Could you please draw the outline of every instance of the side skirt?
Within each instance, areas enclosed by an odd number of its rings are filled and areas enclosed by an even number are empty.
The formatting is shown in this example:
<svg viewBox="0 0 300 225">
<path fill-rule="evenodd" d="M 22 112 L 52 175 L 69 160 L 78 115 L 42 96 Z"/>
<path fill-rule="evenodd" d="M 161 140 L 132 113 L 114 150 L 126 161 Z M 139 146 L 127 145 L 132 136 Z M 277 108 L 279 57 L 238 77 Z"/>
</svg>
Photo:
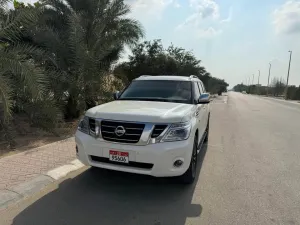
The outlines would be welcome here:
<svg viewBox="0 0 300 225">
<path fill-rule="evenodd" d="M 197 149 L 197 151 L 198 155 L 201 150 L 205 139 L 207 135 L 207 131 L 205 131 L 198 146 Z"/>
</svg>

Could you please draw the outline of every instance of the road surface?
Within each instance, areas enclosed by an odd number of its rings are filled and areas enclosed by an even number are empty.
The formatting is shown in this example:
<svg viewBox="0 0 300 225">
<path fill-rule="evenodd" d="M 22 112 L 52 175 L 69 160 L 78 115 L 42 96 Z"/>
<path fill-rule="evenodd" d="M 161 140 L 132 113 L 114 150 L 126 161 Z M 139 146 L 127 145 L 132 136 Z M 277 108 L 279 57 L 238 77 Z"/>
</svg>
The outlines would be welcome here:
<svg viewBox="0 0 300 225">
<path fill-rule="evenodd" d="M 278 224 L 291 225 L 300 224 L 300 105 L 284 103 L 280 101 L 235 93 L 229 93 L 228 96 L 218 97 L 212 104 L 211 126 L 209 144 L 202 149 L 199 161 L 198 179 L 195 185 L 188 187 L 178 184 L 172 179 L 156 179 L 148 177 L 95 169 L 84 169 L 72 174 L 58 184 L 50 186 L 43 192 L 0 214 L 0 224 L 29 225 L 35 224 L 40 225 L 80 225 L 84 224 L 95 225 L 123 225 L 127 224 L 138 225 L 215 225 L 252 225 L 256 224 L 267 225 Z"/>
</svg>

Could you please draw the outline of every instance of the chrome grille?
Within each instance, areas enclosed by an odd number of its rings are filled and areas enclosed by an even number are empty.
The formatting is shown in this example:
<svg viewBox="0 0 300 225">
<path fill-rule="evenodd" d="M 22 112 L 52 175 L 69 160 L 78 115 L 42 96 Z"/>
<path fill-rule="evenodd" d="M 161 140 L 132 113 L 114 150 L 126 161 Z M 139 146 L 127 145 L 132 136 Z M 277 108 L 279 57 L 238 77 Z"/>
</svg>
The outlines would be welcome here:
<svg viewBox="0 0 300 225">
<path fill-rule="evenodd" d="M 161 135 L 163 131 L 167 128 L 167 125 L 155 125 L 155 126 L 151 135 L 151 138 L 156 138 Z"/>
<path fill-rule="evenodd" d="M 138 143 L 143 132 L 145 125 L 146 124 L 136 123 L 124 122 L 103 120 L 102 122 L 101 120 L 101 130 L 102 138 L 105 140 L 114 142 L 129 143 Z M 126 132 L 122 135 L 118 136 L 115 132 L 115 131 L 117 127 L 123 127 L 125 131 Z"/>
</svg>

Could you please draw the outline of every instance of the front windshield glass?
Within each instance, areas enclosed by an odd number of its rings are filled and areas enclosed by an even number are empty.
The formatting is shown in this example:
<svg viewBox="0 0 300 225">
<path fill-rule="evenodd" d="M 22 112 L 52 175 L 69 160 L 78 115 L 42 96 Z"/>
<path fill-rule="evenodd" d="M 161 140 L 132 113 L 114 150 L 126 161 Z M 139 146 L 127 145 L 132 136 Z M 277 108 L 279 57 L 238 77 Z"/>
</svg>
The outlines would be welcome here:
<svg viewBox="0 0 300 225">
<path fill-rule="evenodd" d="M 120 100 L 133 100 L 154 101 L 158 101 L 173 102 L 190 104 L 192 101 L 192 83 L 189 81 L 153 80 L 137 80 L 132 82 L 128 88 L 123 92 L 119 99 Z"/>
</svg>

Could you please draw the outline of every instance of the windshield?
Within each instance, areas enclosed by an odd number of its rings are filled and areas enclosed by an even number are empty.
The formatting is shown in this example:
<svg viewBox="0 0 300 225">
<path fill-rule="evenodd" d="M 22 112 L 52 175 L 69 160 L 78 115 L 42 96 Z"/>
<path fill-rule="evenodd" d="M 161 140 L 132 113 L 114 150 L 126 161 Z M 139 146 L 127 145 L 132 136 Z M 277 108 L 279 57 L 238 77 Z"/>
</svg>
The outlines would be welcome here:
<svg viewBox="0 0 300 225">
<path fill-rule="evenodd" d="M 190 81 L 182 81 L 160 80 L 137 80 L 132 82 L 128 88 L 123 92 L 119 99 L 120 100 L 132 100 L 155 101 L 160 101 L 171 102 L 191 104 L 192 100 L 192 86 Z"/>
</svg>

